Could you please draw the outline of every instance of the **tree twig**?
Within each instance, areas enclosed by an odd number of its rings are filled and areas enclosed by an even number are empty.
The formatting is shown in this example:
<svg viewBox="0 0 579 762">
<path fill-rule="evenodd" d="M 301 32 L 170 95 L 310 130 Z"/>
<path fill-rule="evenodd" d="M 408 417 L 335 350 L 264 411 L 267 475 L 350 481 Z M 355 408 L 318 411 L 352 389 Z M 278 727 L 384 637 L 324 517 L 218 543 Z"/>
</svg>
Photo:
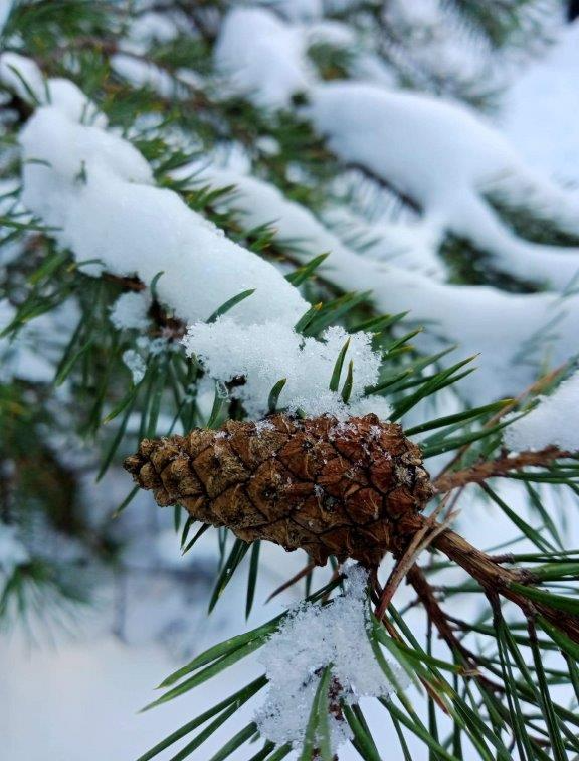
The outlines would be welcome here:
<svg viewBox="0 0 579 762">
<path fill-rule="evenodd" d="M 507 455 L 498 459 L 475 464 L 469 468 L 460 471 L 443 473 L 432 483 L 436 493 L 443 493 L 458 487 L 462 487 L 470 483 L 480 483 L 489 478 L 500 476 L 505 476 L 512 472 L 526 467 L 539 466 L 545 466 L 557 459 L 573 457 L 573 453 L 561 450 L 556 447 L 549 447 L 539 451 L 525 451 L 515 456 Z"/>
</svg>

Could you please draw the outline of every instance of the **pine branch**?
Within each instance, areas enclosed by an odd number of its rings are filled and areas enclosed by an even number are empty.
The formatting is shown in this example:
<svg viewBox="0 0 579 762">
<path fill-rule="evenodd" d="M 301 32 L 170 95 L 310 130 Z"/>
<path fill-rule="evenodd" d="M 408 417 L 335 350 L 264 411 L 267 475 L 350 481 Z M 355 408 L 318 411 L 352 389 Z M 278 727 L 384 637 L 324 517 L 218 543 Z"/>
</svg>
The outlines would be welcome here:
<svg viewBox="0 0 579 762">
<path fill-rule="evenodd" d="M 490 478 L 507 476 L 515 471 L 519 471 L 525 468 L 547 466 L 555 461 L 571 458 L 576 459 L 578 455 L 567 451 L 563 451 L 555 447 L 549 447 L 538 452 L 532 451 L 523 452 L 515 455 L 509 454 L 492 461 L 477 463 L 470 467 L 459 471 L 445 473 L 438 477 L 433 483 L 436 493 L 444 493 L 459 487 L 463 487 L 472 483 L 481 483 Z"/>
</svg>

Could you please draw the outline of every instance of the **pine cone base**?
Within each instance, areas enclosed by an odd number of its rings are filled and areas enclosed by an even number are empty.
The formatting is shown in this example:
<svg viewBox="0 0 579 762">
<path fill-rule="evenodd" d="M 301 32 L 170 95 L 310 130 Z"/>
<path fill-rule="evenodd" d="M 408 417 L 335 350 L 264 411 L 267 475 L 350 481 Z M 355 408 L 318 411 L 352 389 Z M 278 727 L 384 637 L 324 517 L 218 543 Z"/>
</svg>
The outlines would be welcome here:
<svg viewBox="0 0 579 762">
<path fill-rule="evenodd" d="M 126 459 L 124 465 L 142 488 L 153 490 L 158 505 L 182 504 L 195 519 L 217 526 L 227 526 L 243 541 L 263 539 L 277 543 L 289 551 L 299 548 L 306 550 L 317 564 L 324 565 L 331 554 L 342 561 L 349 557 L 371 566 L 377 565 L 388 550 L 399 556 L 422 523 L 420 512 L 434 493 L 418 447 L 406 438 L 399 424 L 383 423 L 373 414 L 341 422 L 330 416 L 302 419 L 277 414 L 257 423 L 229 421 L 219 430 L 196 429 L 187 435 L 141 442 L 138 453 Z"/>
</svg>

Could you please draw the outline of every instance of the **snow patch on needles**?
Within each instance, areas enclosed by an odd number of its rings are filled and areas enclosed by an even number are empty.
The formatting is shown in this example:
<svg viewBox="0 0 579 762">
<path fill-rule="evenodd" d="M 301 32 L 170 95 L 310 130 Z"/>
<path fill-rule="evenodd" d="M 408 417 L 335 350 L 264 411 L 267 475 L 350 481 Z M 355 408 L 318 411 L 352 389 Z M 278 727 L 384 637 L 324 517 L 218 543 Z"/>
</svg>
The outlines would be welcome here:
<svg viewBox="0 0 579 762">
<path fill-rule="evenodd" d="M 240 211 L 247 226 L 252 227 L 274 221 L 275 239 L 282 245 L 292 245 L 292 254 L 304 264 L 323 251 L 330 254 L 317 271 L 326 279 L 345 291 L 371 291 L 371 298 L 377 309 L 386 313 L 394 313 L 410 310 L 409 319 L 424 326 L 425 330 L 413 340 L 424 352 L 435 352 L 450 344 L 458 344 L 462 356 L 481 353 L 479 369 L 460 382 L 460 389 L 473 403 L 484 404 L 490 398 L 498 398 L 517 393 L 535 380 L 544 361 L 556 365 L 566 361 L 575 351 L 579 320 L 579 295 L 570 295 L 564 299 L 557 293 L 511 294 L 490 286 L 460 286 L 441 283 L 410 268 L 412 263 L 407 259 L 404 268 L 356 254 L 335 232 L 344 232 L 346 225 L 334 232 L 323 225 L 306 207 L 285 198 L 275 186 L 233 170 L 204 167 L 201 173 L 198 165 L 192 164 L 173 172 L 175 177 L 182 180 L 193 176 L 193 184 L 208 181 L 218 187 L 236 185 L 235 192 L 221 201 L 224 207 Z M 436 232 L 430 228 L 422 230 L 423 241 Z M 368 399 L 375 404 L 376 396 Z"/>
<path fill-rule="evenodd" d="M 235 8 L 227 14 L 221 29 L 215 50 L 215 61 L 218 69 L 228 77 L 228 82 L 235 92 L 248 96 L 256 105 L 277 108 L 288 106 L 294 93 L 307 90 L 313 81 L 313 73 L 307 62 L 305 38 L 300 29 L 284 23 L 269 10 L 260 8 Z"/>
<path fill-rule="evenodd" d="M 226 382 L 232 380 L 235 375 L 244 375 L 248 383 L 233 388 L 231 393 L 241 399 L 250 417 L 259 415 L 273 385 L 285 376 L 286 381 L 278 400 L 278 407 L 288 407 L 291 411 L 301 408 L 309 415 L 333 414 L 340 418 L 357 413 L 356 401 L 362 397 L 365 387 L 376 382 L 381 360 L 371 347 L 371 336 L 365 333 L 347 334 L 341 327 L 332 327 L 326 330 L 319 341 L 314 338 L 306 338 L 295 332 L 292 327 L 272 321 L 259 325 L 240 325 L 226 316 L 212 324 L 197 323 L 190 327 L 184 342 L 190 355 L 197 354 L 213 378 Z M 351 406 L 346 406 L 337 393 L 330 391 L 329 386 L 336 360 L 348 337 L 351 341 L 345 359 L 340 387 L 344 384 L 348 365 L 352 360 L 354 370 Z M 379 398 L 372 398 L 372 410 L 382 417 L 387 417 L 389 407 L 378 410 Z"/>
<path fill-rule="evenodd" d="M 567 232 L 578 233 L 579 199 L 528 166 L 507 139 L 478 113 L 458 103 L 416 93 L 394 92 L 378 85 L 354 81 L 320 83 L 311 72 L 307 56 L 308 45 L 316 40 L 311 28 L 285 23 L 265 8 L 238 8 L 228 13 L 216 45 L 216 65 L 228 76 L 234 90 L 250 98 L 255 104 L 275 108 L 287 107 L 295 93 L 306 93 L 310 101 L 304 113 L 310 117 L 318 132 L 328 138 L 330 146 L 343 161 L 362 166 L 407 196 L 423 211 L 425 220 L 438 234 L 439 243 L 447 232 L 466 238 L 490 257 L 495 268 L 527 281 L 566 292 L 579 276 L 579 249 L 545 245 L 521 239 L 504 223 L 483 194 L 491 190 L 500 191 L 506 204 L 529 207 L 551 216 Z M 427 2 L 436 18 L 440 10 L 437 3 Z"/>
<path fill-rule="evenodd" d="M 513 451 L 533 450 L 538 451 L 551 446 L 556 446 L 563 450 L 573 452 L 579 451 L 579 371 L 560 385 L 554 393 L 549 396 L 541 396 L 539 404 L 526 416 L 517 420 L 506 429 L 504 439 L 506 446 Z"/>
<path fill-rule="evenodd" d="M 0 55 L 0 81 L 24 100 L 32 105 L 49 103 L 65 114 L 72 120 L 105 127 L 107 123 L 106 117 L 100 113 L 94 103 L 75 86 L 71 81 L 61 78 L 55 78 L 46 80 L 36 63 L 27 57 L 11 52 L 5 52 Z"/>
<path fill-rule="evenodd" d="M 274 314 L 278 320 L 295 324 L 309 306 L 296 289 L 284 280 L 273 266 L 226 238 L 222 231 L 193 211 L 172 191 L 155 187 L 151 168 L 140 152 L 124 139 L 103 129 L 76 123 L 58 109 L 51 106 L 38 109 L 19 136 L 25 159 L 23 203 L 47 224 L 60 228 L 55 235 L 61 245 L 71 249 L 78 260 L 99 260 L 106 270 L 120 276 L 136 275 L 147 285 L 162 271 L 156 287 L 160 300 L 170 305 L 180 317 L 190 322 L 205 320 L 227 300 L 244 290 L 255 289 L 255 293 L 234 307 L 235 318 L 241 322 L 264 321 Z M 29 159 L 41 159 L 44 163 L 28 163 Z"/>
<path fill-rule="evenodd" d="M 180 95 L 179 83 L 167 72 L 153 64 L 126 53 L 121 52 L 112 56 L 110 60 L 111 65 L 116 74 L 127 81 L 136 88 L 147 88 L 164 98 L 170 99 Z"/>
<path fill-rule="evenodd" d="M 330 665 L 333 679 L 329 687 L 334 704 L 342 699 L 349 704 L 362 696 L 384 696 L 395 690 L 377 662 L 368 637 L 366 594 L 367 574 L 360 566 L 352 566 L 347 573 L 346 592 L 326 606 L 305 603 L 292 610 L 275 633 L 261 650 L 259 660 L 264 667 L 270 685 L 265 702 L 256 715 L 256 721 L 262 737 L 270 740 L 278 745 L 290 743 L 296 746 L 302 744 L 314 698 L 324 667 Z M 337 710 L 329 713 L 333 751 L 351 736 L 350 728 Z M 397 666 L 389 665 L 397 681 L 403 686 L 408 682 Z"/>
<path fill-rule="evenodd" d="M 265 413 L 270 389 L 281 377 L 288 380 L 280 404 L 293 409 L 301 406 L 307 413 L 344 415 L 346 408 L 339 391 L 328 390 L 332 371 L 347 334 L 338 329 L 328 331 L 323 341 L 301 337 L 293 328 L 311 306 L 274 266 L 228 239 L 221 230 L 189 208 L 175 191 L 155 187 L 151 166 L 131 143 L 105 128 L 104 116 L 98 115 L 98 126 L 78 124 L 79 115 L 67 100 L 64 110 L 52 105 L 39 108 L 21 132 L 20 141 L 23 151 L 23 204 L 54 231 L 58 244 L 72 251 L 77 260 L 102 263 L 82 265 L 86 274 L 99 275 L 105 270 L 119 276 L 136 276 L 148 286 L 159 275 L 155 287 L 158 298 L 190 325 L 186 345 L 189 352 L 201 356 L 214 378 L 223 381 L 246 375 L 247 382 L 235 391 L 255 417 Z M 369 334 L 353 335 L 348 360 L 355 362 L 351 400 L 355 402 L 362 396 L 365 386 L 377 383 L 381 358 L 371 350 Z M 125 294 L 113 308 L 111 318 L 116 327 L 145 327 L 147 296 Z M 230 298 L 246 290 L 254 292 L 231 308 L 226 318 L 210 325 L 204 322 Z M 137 383 L 145 371 L 140 355 L 133 352 L 124 358 Z M 385 405 L 379 405 L 381 416 L 389 410 Z M 363 410 L 369 406 L 360 400 Z"/>
<path fill-rule="evenodd" d="M 579 210 L 578 199 L 528 167 L 514 148 L 495 128 L 464 106 L 421 94 L 388 91 L 375 85 L 352 82 L 339 82 L 319 85 L 310 90 L 311 104 L 306 110 L 318 131 L 328 137 L 331 148 L 346 162 L 363 166 L 410 197 L 422 210 L 432 225 L 470 240 L 476 247 L 492 256 L 496 267 L 523 279 L 565 290 L 579 274 L 579 249 L 536 244 L 519 238 L 504 224 L 483 195 L 489 188 L 503 191 L 507 202 L 530 201 L 536 208 L 561 209 L 554 217 L 570 231 L 573 215 L 575 220 L 574 231 L 579 232 L 576 220 Z"/>
<path fill-rule="evenodd" d="M 111 308 L 110 319 L 114 326 L 118 329 L 133 329 L 142 330 L 146 329 L 150 322 L 148 314 L 151 302 L 148 292 L 144 291 L 138 292 L 129 292 L 121 294 L 117 300 Z"/>
</svg>

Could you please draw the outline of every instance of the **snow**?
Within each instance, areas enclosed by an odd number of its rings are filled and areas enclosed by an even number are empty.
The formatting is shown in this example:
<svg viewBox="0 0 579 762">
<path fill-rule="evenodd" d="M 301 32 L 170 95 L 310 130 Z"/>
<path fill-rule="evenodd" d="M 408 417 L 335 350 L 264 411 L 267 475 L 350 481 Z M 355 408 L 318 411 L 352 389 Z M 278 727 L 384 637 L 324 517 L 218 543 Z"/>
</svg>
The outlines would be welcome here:
<svg viewBox="0 0 579 762">
<path fill-rule="evenodd" d="M 230 240 L 205 218 L 189 209 L 174 191 L 154 187 L 151 168 L 142 155 L 126 140 L 102 127 L 79 124 L 54 106 L 40 107 L 19 135 L 24 158 L 22 201 L 27 208 L 49 225 L 59 229 L 54 234 L 61 246 L 71 249 L 78 260 L 99 260 L 103 265 L 87 265 L 83 271 L 98 275 L 103 267 L 116 275 L 136 275 L 147 285 L 162 271 L 156 287 L 159 298 L 190 324 L 186 342 L 189 352 L 201 355 L 215 378 L 222 381 L 247 373 L 247 384 L 237 391 L 255 416 L 266 412 L 267 396 L 274 383 L 284 377 L 289 380 L 283 397 L 310 413 L 345 414 L 340 394 L 328 390 L 332 369 L 345 338 L 339 333 L 340 347 L 331 332 L 328 340 L 303 339 L 293 328 L 310 306 L 276 268 Z M 368 335 L 359 334 L 351 340 L 354 372 L 353 403 L 363 394 L 364 387 L 378 380 L 379 357 L 370 350 Z M 209 326 L 203 322 L 231 297 L 250 288 L 255 292 L 231 309 L 226 319 Z M 136 382 L 143 374 L 142 362 L 134 352 L 127 360 Z M 388 409 L 378 402 L 382 414 Z M 118 319 L 118 304 L 112 317 Z"/>
<path fill-rule="evenodd" d="M 302 745 L 313 701 L 324 667 L 331 665 L 331 674 L 339 682 L 329 686 L 337 691 L 337 696 L 350 703 L 363 696 L 388 696 L 394 688 L 377 663 L 368 637 L 366 572 L 356 565 L 347 571 L 346 592 L 324 607 L 317 604 L 303 604 L 291 610 L 278 629 L 259 652 L 259 661 L 264 667 L 270 685 L 263 706 L 256 715 L 256 721 L 262 736 L 278 744 L 290 743 L 295 746 Z M 346 722 L 330 713 L 330 728 L 333 751 L 350 736 L 350 729 Z M 393 673 L 403 686 L 405 681 L 397 667 L 391 665 Z"/>
<path fill-rule="evenodd" d="M 6 579 L 10 578 L 17 567 L 29 561 L 29 555 L 26 549 L 18 538 L 17 528 L 6 524 L 0 520 L 0 571 Z M 0 576 L 0 582 L 2 581 Z"/>
<path fill-rule="evenodd" d="M 323 0 L 271 0 L 270 4 L 272 8 L 281 12 L 287 18 L 292 21 L 311 21 L 319 19 L 323 16 Z"/>
<path fill-rule="evenodd" d="M 278 298 L 276 316 L 294 324 L 309 307 L 296 290 L 279 275 L 275 268 L 231 241 L 205 218 L 189 209 L 175 192 L 153 186 L 152 170 L 142 155 L 127 141 L 114 134 L 95 127 L 77 124 L 53 106 L 38 109 L 21 133 L 21 143 L 25 160 L 40 159 L 50 164 L 25 163 L 23 204 L 50 225 L 60 228 L 56 235 L 61 245 L 71 249 L 79 261 L 99 259 L 108 270 L 118 275 L 137 274 L 147 285 L 163 270 L 156 287 L 160 299 L 171 305 L 179 316 L 190 322 L 206 319 L 228 299 L 243 290 L 255 288 L 255 293 L 234 308 L 235 317 L 244 322 L 257 322 L 268 318 L 272 310 L 272 293 Z"/>
<path fill-rule="evenodd" d="M 556 446 L 565 451 L 575 452 L 579 450 L 579 371 L 561 384 L 551 395 L 539 397 L 539 404 L 525 416 L 513 422 L 505 431 L 504 440 L 507 447 L 512 451 L 541 450 L 551 446 Z"/>
<path fill-rule="evenodd" d="M 500 122 L 504 133 L 526 158 L 547 173 L 556 175 L 562 180 L 569 180 L 577 184 L 579 180 L 579 143 L 574 125 L 576 115 L 579 111 L 579 91 L 576 85 L 579 72 L 579 23 L 575 22 L 561 33 L 558 41 L 541 60 L 535 62 L 516 80 L 505 94 Z"/>
<path fill-rule="evenodd" d="M 307 111 L 318 131 L 328 137 L 331 148 L 346 162 L 362 165 L 408 196 L 422 208 L 426 223 L 440 243 L 446 231 L 468 239 L 478 248 L 491 256 L 494 267 L 524 280 L 564 292 L 579 274 L 579 250 L 542 245 L 520 239 L 501 220 L 482 193 L 500 186 L 514 203 L 524 200 L 543 212 L 554 215 L 566 229 L 578 233 L 579 200 L 527 165 L 502 134 L 480 115 L 457 103 L 417 93 L 393 92 L 377 84 L 346 82 L 316 84 L 307 61 L 308 34 L 314 42 L 315 31 L 284 23 L 264 9 L 234 9 L 226 18 L 216 49 L 216 63 L 223 72 L 229 72 L 232 86 L 257 104 L 275 107 L 289 106 L 291 95 L 307 90 L 312 101 Z M 420 3 L 419 17 L 440 16 L 439 2 Z M 393 10 L 404 18 L 410 11 L 406 4 Z M 412 12 L 405 23 L 416 23 Z M 448 40 L 444 37 L 444 49 L 448 51 Z"/>
<path fill-rule="evenodd" d="M 131 41 L 138 44 L 150 45 L 152 43 L 168 43 L 175 39 L 179 34 L 179 27 L 177 23 L 165 13 L 149 11 L 141 14 L 131 22 L 128 36 Z"/>
<path fill-rule="evenodd" d="M 510 294 L 489 286 L 460 286 L 438 283 L 429 276 L 356 254 L 300 204 L 285 199 L 276 187 L 261 180 L 233 171 L 207 167 L 201 173 L 195 164 L 173 173 L 182 179 L 196 174 L 194 181 L 212 181 L 217 188 L 235 184 L 236 190 L 225 204 L 240 211 L 248 227 L 272 222 L 276 232 L 276 239 L 292 246 L 292 254 L 303 263 L 324 252 L 331 254 L 318 270 L 323 277 L 343 290 L 372 291 L 371 298 L 377 310 L 388 314 L 410 310 L 409 320 L 424 325 L 424 332 L 412 340 L 421 350 L 433 352 L 451 344 L 459 345 L 461 357 L 480 353 L 477 371 L 461 381 L 458 388 L 472 403 L 485 404 L 490 399 L 517 394 L 535 380 L 545 362 L 556 365 L 565 361 L 576 352 L 576 337 L 579 330 L 579 298 L 575 295 L 564 298 L 554 293 L 526 294 Z"/>
<path fill-rule="evenodd" d="M 357 406 L 366 386 L 376 383 L 381 359 L 371 348 L 369 334 L 359 333 L 349 336 L 342 328 L 333 327 L 326 330 L 319 341 L 313 338 L 304 338 L 289 327 L 273 320 L 259 325 L 242 326 L 226 316 L 212 324 L 198 323 L 190 327 L 185 341 L 189 354 L 196 354 L 213 377 L 224 382 L 232 380 L 237 375 L 245 375 L 247 384 L 232 389 L 231 394 L 241 399 L 251 418 L 259 416 L 274 384 L 283 378 L 287 381 L 279 397 L 278 407 L 288 407 L 291 411 L 301 408 L 310 415 L 320 415 L 329 412 L 341 418 L 367 410 Z M 348 338 L 350 342 L 344 365 L 340 389 L 345 381 L 349 362 L 353 360 L 353 374 L 352 405 L 341 404 L 337 395 L 328 388 L 337 358 Z M 389 414 L 389 406 L 378 397 L 368 401 L 372 411 L 384 418 Z"/>
<path fill-rule="evenodd" d="M 45 95 L 45 90 L 43 77 L 39 69 L 32 60 L 13 52 L 5 52 L 0 55 L 0 80 L 3 84 L 11 89 L 18 95 L 25 100 L 29 100 L 29 93 L 26 86 L 27 86 L 39 102 L 43 102 Z"/>
<path fill-rule="evenodd" d="M 155 65 L 127 53 L 118 53 L 110 57 L 111 66 L 115 73 L 135 87 L 146 87 L 164 98 L 173 98 L 179 95 L 178 82 L 167 72 Z"/>
<path fill-rule="evenodd" d="M 303 32 L 305 35 L 309 46 L 316 44 L 325 44 L 333 47 L 342 48 L 353 48 L 356 44 L 356 35 L 351 27 L 344 23 L 327 19 L 311 22 L 303 26 Z"/>
<path fill-rule="evenodd" d="M 106 118 L 86 96 L 69 80 L 61 78 L 45 79 L 35 62 L 28 58 L 12 52 L 5 52 L 0 55 L 0 81 L 15 92 L 19 97 L 30 103 L 33 97 L 36 103 L 50 103 L 73 121 L 80 121 L 106 127 L 107 122 Z"/>
<path fill-rule="evenodd" d="M 130 371 L 132 375 L 134 384 L 138 384 L 144 378 L 146 370 L 146 364 L 142 356 L 134 349 L 128 349 L 123 354 L 123 362 Z"/>
<path fill-rule="evenodd" d="M 10 384 L 15 378 L 38 384 L 50 384 L 54 379 L 57 365 L 78 319 L 78 309 L 75 301 L 69 300 L 23 326 L 19 331 L 16 340 L 12 340 L 10 336 L 0 337 L 0 384 Z M 16 309 L 5 299 L 0 299 L 0 333 L 16 318 Z"/>
<path fill-rule="evenodd" d="M 287 200 L 275 186 L 256 177 L 228 168 L 205 164 L 201 167 L 196 164 L 186 165 L 173 173 L 174 177 L 184 180 L 192 176 L 192 185 L 207 181 L 218 187 L 235 186 L 235 190 L 219 202 L 224 208 L 240 212 L 249 228 L 269 223 L 274 231 L 274 238 L 282 245 L 289 246 L 299 259 L 306 260 L 323 252 L 330 252 L 332 258 L 321 270 L 331 282 L 335 274 L 338 284 L 346 290 L 355 287 L 345 279 L 356 277 L 353 271 L 341 281 L 335 270 L 340 260 L 352 262 L 352 271 L 357 260 L 347 244 L 360 245 L 365 257 L 392 262 L 404 269 L 420 272 L 436 280 L 442 280 L 445 272 L 444 265 L 435 252 L 439 237 L 437 232 L 427 225 L 409 222 L 367 222 L 344 207 L 329 208 L 323 215 L 334 232 L 317 219 L 308 209 L 296 202 Z M 366 280 L 361 290 L 374 287 Z"/>
<path fill-rule="evenodd" d="M 148 313 L 151 303 L 150 296 L 147 291 L 122 293 L 111 308 L 110 319 L 114 326 L 119 330 L 126 329 L 134 329 L 141 330 L 146 329 L 149 323 Z"/>
<path fill-rule="evenodd" d="M 410 197 L 423 210 L 425 227 L 431 229 L 431 237 L 440 244 L 446 231 L 468 239 L 480 250 L 488 254 L 495 268 L 526 281 L 565 292 L 579 275 L 579 250 L 538 244 L 520 239 L 502 221 L 483 195 L 488 191 L 503 191 L 506 202 L 529 205 L 540 213 L 553 216 L 564 229 L 578 234 L 579 197 L 570 194 L 527 164 L 505 137 L 479 114 L 458 103 L 415 93 L 391 91 L 381 86 L 360 82 L 314 83 L 306 58 L 308 32 L 297 25 L 285 24 L 263 8 L 233 10 L 226 19 L 217 45 L 216 62 L 223 72 L 229 71 L 232 86 L 257 104 L 275 107 L 288 106 L 292 95 L 306 90 L 312 102 L 306 110 L 319 132 L 327 136 L 331 147 L 344 161 L 363 166 Z M 439 14 L 438 2 L 425 3 Z M 425 11 L 422 2 L 420 14 L 423 19 Z"/>
<path fill-rule="evenodd" d="M 443 0 L 414 0 L 410 3 L 403 0 L 393 0 L 387 4 L 383 13 L 384 23 L 388 26 L 390 38 L 386 42 L 390 59 L 394 59 L 397 69 L 408 76 L 418 87 L 426 89 L 430 79 L 439 82 L 441 89 L 450 88 L 456 79 L 468 90 L 469 86 L 487 87 L 495 83 L 488 80 L 496 74 L 489 61 L 490 53 L 488 44 L 467 34 L 458 14 Z M 502 56 L 495 50 L 495 57 L 501 60 Z"/>
<path fill-rule="evenodd" d="M 2 33 L 5 25 L 11 12 L 13 4 L 13 0 L 0 0 L 0 34 Z"/>
<path fill-rule="evenodd" d="M 405 220 L 380 220 L 371 222 L 349 211 L 345 206 L 336 206 L 323 214 L 324 219 L 350 248 L 358 251 L 364 256 L 393 264 L 402 269 L 419 272 L 436 281 L 444 282 L 448 275 L 445 264 L 437 253 L 441 240 L 440 232 L 426 222 Z"/>
<path fill-rule="evenodd" d="M 565 290 L 579 273 L 579 250 L 542 245 L 522 240 L 508 229 L 481 194 L 491 188 L 504 187 L 510 196 L 530 196 L 537 205 L 562 206 L 563 222 L 567 228 L 572 225 L 571 218 L 579 213 L 579 200 L 528 168 L 508 141 L 489 123 L 464 106 L 420 94 L 388 91 L 377 85 L 352 82 L 339 82 L 319 85 L 310 90 L 311 102 L 306 111 L 318 131 L 328 138 L 330 147 L 347 163 L 363 166 L 417 203 L 433 228 L 467 238 L 481 250 L 489 253 L 498 268 L 527 280 L 549 284 L 559 290 Z M 576 220 L 573 228 L 579 232 Z"/>
<path fill-rule="evenodd" d="M 304 36 L 298 28 L 285 24 L 272 12 L 264 8 L 232 8 L 224 19 L 214 53 L 216 65 L 223 75 L 227 75 L 227 82 L 234 92 L 248 96 L 256 105 L 277 108 L 288 106 L 292 95 L 309 88 L 313 75 L 305 57 L 306 47 Z"/>
</svg>

